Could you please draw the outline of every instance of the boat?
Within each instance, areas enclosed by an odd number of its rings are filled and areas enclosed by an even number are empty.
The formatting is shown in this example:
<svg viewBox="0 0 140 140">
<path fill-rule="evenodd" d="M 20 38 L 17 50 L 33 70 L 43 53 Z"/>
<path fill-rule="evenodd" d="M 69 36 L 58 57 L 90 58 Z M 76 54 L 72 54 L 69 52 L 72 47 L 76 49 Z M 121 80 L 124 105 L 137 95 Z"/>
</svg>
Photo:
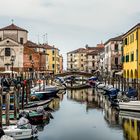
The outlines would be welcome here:
<svg viewBox="0 0 140 140">
<path fill-rule="evenodd" d="M 5 134 L 6 135 L 12 137 L 17 140 L 20 139 L 28 139 L 36 136 L 37 135 L 37 131 L 36 127 L 31 125 L 27 119 L 22 117 L 18 122 L 17 125 L 3 126 L 3 130 Z"/>
<path fill-rule="evenodd" d="M 140 101 L 131 101 L 127 102 L 120 102 L 118 103 L 120 111 L 121 110 L 134 111 L 140 112 Z"/>
<path fill-rule="evenodd" d="M 119 115 L 119 117 L 123 118 L 132 119 L 140 120 L 140 112 L 134 112 L 130 111 L 120 110 Z"/>
<path fill-rule="evenodd" d="M 55 97 L 57 94 L 59 90 L 56 90 L 52 91 L 35 91 L 31 93 L 30 98 L 30 99 L 36 101 L 34 100 L 38 101 L 43 100 L 47 100 L 52 97 Z"/>
<path fill-rule="evenodd" d="M 49 85 L 45 85 L 41 84 L 37 86 L 36 86 L 31 89 L 31 93 L 35 92 L 36 91 L 46 91 L 50 92 L 53 91 L 58 90 L 56 86 Z"/>
<path fill-rule="evenodd" d="M 96 86 L 96 82 L 98 79 L 99 78 L 93 76 L 88 79 L 87 80 L 88 84 L 92 87 L 95 87 Z"/>
<path fill-rule="evenodd" d="M 36 101 L 28 102 L 28 105 L 24 105 L 25 110 L 26 109 L 30 109 L 35 110 L 32 108 L 35 108 L 39 106 L 43 106 L 44 109 L 48 107 L 48 103 L 52 101 L 52 99 L 50 99 L 46 100 Z M 31 99 L 34 100 L 33 98 L 34 96 L 31 96 Z M 37 97 L 35 97 L 35 98 L 36 98 Z"/>
<path fill-rule="evenodd" d="M 97 82 L 96 85 L 96 89 L 102 89 L 107 86 L 103 83 Z"/>
<path fill-rule="evenodd" d="M 137 90 L 131 87 L 129 87 L 128 90 L 124 91 L 124 94 L 126 94 L 126 96 L 130 98 L 137 97 L 138 93 Z"/>
<path fill-rule="evenodd" d="M 50 120 L 50 118 L 54 118 L 53 117 L 50 112 L 44 110 L 43 106 L 41 107 L 42 106 L 38 107 L 37 107 L 36 111 L 30 110 L 26 110 L 20 111 L 19 116 L 19 118 L 23 117 L 27 118 L 32 125 L 34 125 L 38 124 L 43 123 L 44 120 Z"/>
</svg>

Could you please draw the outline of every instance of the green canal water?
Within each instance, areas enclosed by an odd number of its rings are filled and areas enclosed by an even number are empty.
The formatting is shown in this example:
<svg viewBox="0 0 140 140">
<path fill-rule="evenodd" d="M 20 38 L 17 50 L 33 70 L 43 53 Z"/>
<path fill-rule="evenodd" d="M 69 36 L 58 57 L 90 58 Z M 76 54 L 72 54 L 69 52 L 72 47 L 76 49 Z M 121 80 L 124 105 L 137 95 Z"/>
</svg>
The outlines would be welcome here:
<svg viewBox="0 0 140 140">
<path fill-rule="evenodd" d="M 39 133 L 38 140 L 127 140 L 125 139 L 132 140 L 136 140 L 140 139 L 140 121 L 137 120 L 140 118 L 135 117 L 131 118 L 127 117 L 127 112 L 120 112 L 120 113 L 116 110 L 110 107 L 110 106 L 106 99 L 95 91 L 94 89 L 84 89 L 82 90 L 69 90 L 65 92 L 67 93 L 63 95 L 59 95 L 59 98 L 53 99 L 55 100 L 51 102 L 49 106 L 53 109 L 55 110 L 52 114 L 54 118 L 54 119 L 50 120 L 49 124 L 39 126 Z"/>
</svg>

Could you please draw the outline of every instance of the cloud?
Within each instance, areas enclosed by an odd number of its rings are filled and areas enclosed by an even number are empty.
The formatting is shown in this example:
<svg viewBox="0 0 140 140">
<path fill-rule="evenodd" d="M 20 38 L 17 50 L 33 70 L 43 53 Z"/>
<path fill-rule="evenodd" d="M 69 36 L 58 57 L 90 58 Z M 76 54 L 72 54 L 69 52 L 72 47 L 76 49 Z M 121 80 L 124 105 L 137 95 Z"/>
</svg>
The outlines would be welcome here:
<svg viewBox="0 0 140 140">
<path fill-rule="evenodd" d="M 33 41 L 37 41 L 38 35 L 39 34 L 41 39 L 44 33 L 48 33 L 48 39 L 51 44 L 58 46 L 63 54 L 67 52 L 75 49 L 79 47 L 83 47 L 85 44 L 89 44 L 92 46 L 94 46 L 102 40 L 104 42 L 110 38 L 125 32 L 140 21 L 139 12 L 140 14 L 140 7 L 139 9 L 140 1 L 138 0 L 116 0 L 118 1 L 110 0 L 23 0 L 0 0 L 1 4 L 0 5 L 0 15 L 1 19 L 0 26 L 2 27 L 7 25 L 11 19 L 14 19 L 17 25 L 27 29 L 29 32 L 29 38 L 33 40 Z"/>
</svg>

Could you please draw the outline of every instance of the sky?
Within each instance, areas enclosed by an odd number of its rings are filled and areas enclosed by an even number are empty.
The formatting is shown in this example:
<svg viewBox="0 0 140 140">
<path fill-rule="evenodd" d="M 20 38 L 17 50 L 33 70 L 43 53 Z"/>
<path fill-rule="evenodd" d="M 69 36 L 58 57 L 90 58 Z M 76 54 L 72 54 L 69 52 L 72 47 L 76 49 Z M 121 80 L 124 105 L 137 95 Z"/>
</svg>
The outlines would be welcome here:
<svg viewBox="0 0 140 140">
<path fill-rule="evenodd" d="M 128 30 L 135 25 L 140 22 L 140 0 L 0 0 L 0 28 L 4 27 L 11 24 L 13 19 L 15 24 L 20 27 L 27 29 L 29 33 L 28 34 L 29 40 L 38 43 L 43 43 L 47 42 L 51 45 L 54 45 L 60 49 L 60 53 L 64 56 L 64 68 L 66 68 L 66 53 L 81 47 L 85 47 L 86 44 L 93 47 L 98 43 L 105 42 L 109 39 L 124 33 Z"/>
</svg>

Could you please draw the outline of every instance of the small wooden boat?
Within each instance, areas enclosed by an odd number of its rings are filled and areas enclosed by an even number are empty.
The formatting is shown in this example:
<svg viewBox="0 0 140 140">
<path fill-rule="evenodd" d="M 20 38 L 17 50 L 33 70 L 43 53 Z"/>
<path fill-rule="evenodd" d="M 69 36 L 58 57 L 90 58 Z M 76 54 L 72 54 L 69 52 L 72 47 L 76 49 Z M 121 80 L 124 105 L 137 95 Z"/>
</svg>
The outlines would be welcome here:
<svg viewBox="0 0 140 140">
<path fill-rule="evenodd" d="M 49 100 L 33 101 L 28 103 L 29 104 L 24 106 L 25 109 L 34 108 L 39 106 L 43 106 L 45 108 L 47 107 L 49 102 L 51 102 L 52 101 L 52 99 L 48 99 Z M 31 98 L 33 98 L 34 96 L 31 96 Z M 36 98 L 36 97 L 35 97 Z M 33 99 L 32 99 L 33 100 Z"/>
<path fill-rule="evenodd" d="M 128 102 L 119 102 L 119 109 L 121 110 L 134 111 L 140 112 L 140 101 L 130 101 Z"/>
</svg>

